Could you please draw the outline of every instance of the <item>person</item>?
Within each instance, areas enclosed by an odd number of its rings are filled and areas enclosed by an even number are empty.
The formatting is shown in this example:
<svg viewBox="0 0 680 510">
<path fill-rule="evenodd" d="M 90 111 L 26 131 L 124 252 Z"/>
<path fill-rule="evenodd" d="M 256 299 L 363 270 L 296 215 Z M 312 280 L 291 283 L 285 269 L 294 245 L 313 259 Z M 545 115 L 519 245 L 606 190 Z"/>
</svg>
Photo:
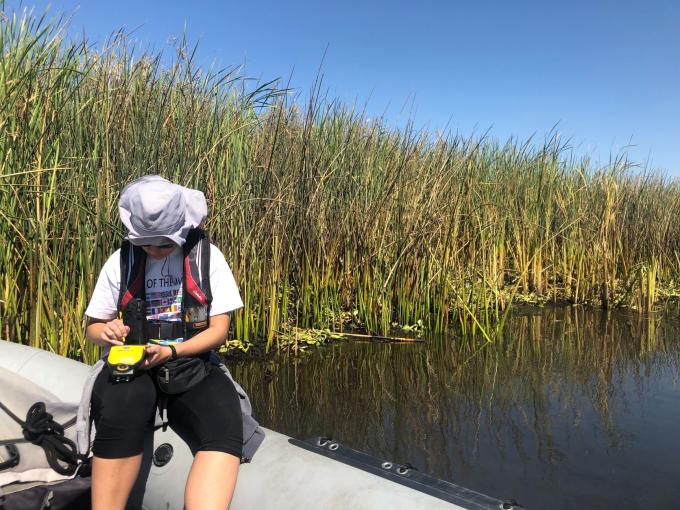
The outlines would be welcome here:
<svg viewBox="0 0 680 510">
<path fill-rule="evenodd" d="M 199 323 L 193 318 L 192 328 L 188 327 L 190 297 L 196 294 L 196 288 L 187 289 L 189 266 L 197 258 L 204 260 L 200 241 L 187 253 L 187 239 L 196 234 L 207 213 L 207 204 L 202 192 L 177 185 L 154 174 L 133 181 L 122 190 L 119 203 L 120 219 L 129 232 L 122 247 L 110 256 L 101 271 L 86 312 L 87 319 L 86 334 L 88 340 L 102 347 L 105 356 L 112 346 L 122 345 L 131 328 L 120 319 L 125 292 L 143 296 L 145 302 L 148 340 L 142 367 L 129 382 L 116 382 L 111 376 L 111 367 L 105 366 L 95 379 L 91 399 L 91 413 L 96 432 L 92 448 L 92 509 L 124 509 L 140 470 L 145 435 L 153 428 L 158 402 L 162 399 L 167 415 L 168 424 L 191 448 L 194 458 L 185 487 L 185 509 L 224 509 L 229 506 L 236 482 L 243 446 L 242 419 L 239 398 L 231 381 L 217 366 L 208 363 L 207 375 L 190 389 L 165 395 L 158 384 L 157 370 L 171 360 L 195 357 L 202 359 L 211 351 L 226 342 L 229 326 L 229 313 L 243 306 L 235 280 L 223 254 L 216 246 L 209 244 L 209 289 L 199 281 L 198 290 L 212 295 L 208 305 L 209 319 Z M 135 290 L 131 279 L 144 283 Z M 195 269 L 202 279 L 200 263 Z"/>
</svg>

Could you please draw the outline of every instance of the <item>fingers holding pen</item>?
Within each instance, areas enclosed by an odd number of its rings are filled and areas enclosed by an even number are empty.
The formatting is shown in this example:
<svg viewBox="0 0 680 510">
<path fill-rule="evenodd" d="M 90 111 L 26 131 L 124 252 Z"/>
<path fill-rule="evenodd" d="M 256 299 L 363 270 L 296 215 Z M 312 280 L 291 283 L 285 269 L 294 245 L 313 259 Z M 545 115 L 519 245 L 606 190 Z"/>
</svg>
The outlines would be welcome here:
<svg viewBox="0 0 680 510">
<path fill-rule="evenodd" d="M 114 319 L 114 320 L 107 322 L 102 330 L 100 337 L 102 341 L 111 345 L 123 345 L 123 340 L 125 336 L 129 334 L 130 328 L 123 323 L 120 319 Z"/>
</svg>

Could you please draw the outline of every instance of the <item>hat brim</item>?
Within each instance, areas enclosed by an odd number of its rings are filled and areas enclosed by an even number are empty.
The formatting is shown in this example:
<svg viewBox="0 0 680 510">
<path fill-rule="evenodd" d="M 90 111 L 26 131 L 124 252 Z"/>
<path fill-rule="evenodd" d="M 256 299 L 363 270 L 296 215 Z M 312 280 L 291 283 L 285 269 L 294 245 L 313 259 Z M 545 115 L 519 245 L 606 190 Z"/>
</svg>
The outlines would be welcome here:
<svg viewBox="0 0 680 510">
<path fill-rule="evenodd" d="M 185 241 L 177 236 L 143 236 L 132 238 L 128 235 L 125 239 L 129 240 L 131 244 L 138 246 L 159 246 L 166 245 L 172 243 L 176 245 L 181 246 Z"/>
</svg>

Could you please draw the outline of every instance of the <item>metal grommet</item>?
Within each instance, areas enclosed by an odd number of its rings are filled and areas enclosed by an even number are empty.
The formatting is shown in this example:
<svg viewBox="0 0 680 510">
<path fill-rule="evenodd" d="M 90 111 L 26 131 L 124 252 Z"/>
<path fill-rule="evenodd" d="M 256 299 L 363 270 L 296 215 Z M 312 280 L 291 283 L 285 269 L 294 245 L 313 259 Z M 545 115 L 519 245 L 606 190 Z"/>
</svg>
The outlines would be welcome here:
<svg viewBox="0 0 680 510">
<path fill-rule="evenodd" d="M 338 449 L 339 448 L 339 444 L 337 443 L 332 443 L 328 446 L 329 450 L 334 451 Z"/>
<path fill-rule="evenodd" d="M 323 447 L 327 445 L 330 441 L 330 439 L 325 437 L 320 437 L 317 441 L 317 445 Z"/>
<path fill-rule="evenodd" d="M 154 451 L 153 458 L 153 464 L 158 467 L 162 467 L 169 463 L 172 458 L 174 450 L 171 444 L 167 443 L 163 443 Z"/>
<path fill-rule="evenodd" d="M 400 475 L 404 475 L 408 473 L 409 471 L 409 469 L 405 466 L 399 466 L 396 471 Z"/>
<path fill-rule="evenodd" d="M 382 468 L 387 470 L 391 469 L 393 465 L 391 462 L 387 461 L 385 463 L 384 461 L 381 465 Z"/>
</svg>

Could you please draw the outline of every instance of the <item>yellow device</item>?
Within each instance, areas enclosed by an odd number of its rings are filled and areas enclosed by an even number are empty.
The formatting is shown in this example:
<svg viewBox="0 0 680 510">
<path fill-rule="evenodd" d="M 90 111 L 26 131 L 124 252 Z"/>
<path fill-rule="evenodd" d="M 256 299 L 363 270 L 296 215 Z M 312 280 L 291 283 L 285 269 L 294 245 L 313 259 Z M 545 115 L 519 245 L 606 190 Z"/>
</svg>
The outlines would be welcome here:
<svg viewBox="0 0 680 510">
<path fill-rule="evenodd" d="M 125 382 L 129 381 L 133 378 L 135 371 L 143 363 L 145 352 L 145 345 L 124 345 L 122 346 L 114 346 L 110 349 L 107 360 L 112 369 L 112 377 L 115 382 Z"/>
</svg>

